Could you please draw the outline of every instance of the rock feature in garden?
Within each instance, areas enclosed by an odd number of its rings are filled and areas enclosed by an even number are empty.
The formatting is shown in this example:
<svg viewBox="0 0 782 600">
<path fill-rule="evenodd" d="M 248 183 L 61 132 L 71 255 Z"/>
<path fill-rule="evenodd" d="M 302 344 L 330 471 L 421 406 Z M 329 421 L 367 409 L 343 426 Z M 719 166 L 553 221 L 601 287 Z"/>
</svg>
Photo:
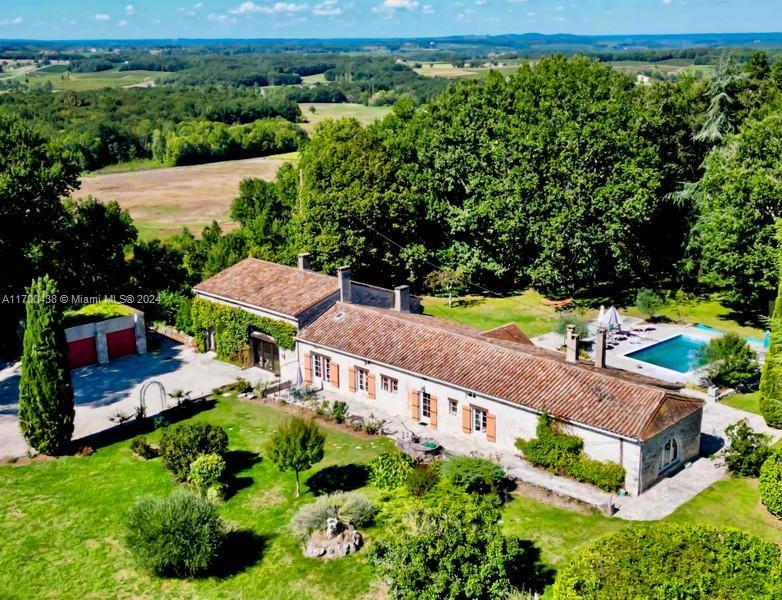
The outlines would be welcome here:
<svg viewBox="0 0 782 600">
<path fill-rule="evenodd" d="M 361 547 L 363 540 L 361 533 L 357 531 L 351 523 L 344 523 L 335 518 L 328 518 L 325 530 L 319 530 L 312 533 L 304 551 L 305 556 L 312 557 L 320 557 L 326 559 L 339 558 L 355 552 Z"/>
</svg>

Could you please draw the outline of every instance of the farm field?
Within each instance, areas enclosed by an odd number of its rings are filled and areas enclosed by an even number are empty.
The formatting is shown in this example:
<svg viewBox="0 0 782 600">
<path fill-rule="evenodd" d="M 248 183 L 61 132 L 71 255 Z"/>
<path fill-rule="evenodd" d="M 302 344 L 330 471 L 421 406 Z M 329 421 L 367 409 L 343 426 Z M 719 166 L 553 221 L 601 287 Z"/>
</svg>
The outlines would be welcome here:
<svg viewBox="0 0 782 600">
<path fill-rule="evenodd" d="M 46 82 L 50 82 L 55 90 L 87 91 L 109 87 L 150 87 L 154 85 L 154 80 L 159 77 L 169 75 L 168 73 L 152 71 L 125 71 L 111 70 L 92 73 L 69 73 L 67 78 L 63 78 L 63 73 L 44 69 L 29 73 L 28 77 L 31 83 L 39 85 Z"/>
<path fill-rule="evenodd" d="M 391 108 L 386 106 L 366 106 L 361 104 L 347 103 L 298 103 L 303 116 L 307 121 L 300 125 L 310 134 L 315 128 L 317 124 L 327 119 L 337 119 L 345 117 L 351 117 L 356 119 L 364 125 L 367 125 L 383 117 L 390 112 Z M 315 113 L 310 109 L 314 107 Z"/>
<path fill-rule="evenodd" d="M 170 168 L 161 168 L 86 176 L 81 179 L 81 187 L 72 195 L 78 199 L 91 195 L 102 201 L 116 200 L 121 207 L 129 211 L 143 238 L 161 237 L 165 238 L 177 233 L 185 226 L 198 233 L 202 227 L 216 220 L 228 230 L 234 226 L 227 216 L 231 202 L 238 194 L 240 180 L 250 177 L 272 180 L 285 160 L 263 157 L 250 159 Z"/>
<path fill-rule="evenodd" d="M 98 448 L 91 457 L 72 457 L 20 466 L 0 466 L 0 486 L 14 492 L 0 496 L 0 535 L 17 543 L 0 545 L 0 597 L 32 598 L 45 588 L 51 597 L 146 597 L 215 598 L 238 597 L 251 588 L 257 597 L 292 598 L 383 598 L 374 584 L 374 573 L 366 561 L 367 549 L 395 524 L 410 500 L 405 490 L 381 493 L 362 478 L 346 480 L 340 472 L 361 473 L 370 459 L 393 446 L 388 439 L 356 435 L 326 424 L 325 459 L 303 475 L 302 498 L 294 498 L 294 477 L 281 472 L 261 455 L 271 431 L 288 417 L 277 407 L 229 398 L 220 398 L 214 407 L 191 417 L 190 421 L 209 422 L 226 428 L 230 443 L 229 463 L 237 483 L 235 492 L 218 510 L 238 534 L 233 539 L 226 574 L 190 580 L 164 580 L 138 571 L 123 543 L 123 519 L 134 499 L 145 494 L 166 495 L 176 486 L 159 459 L 141 461 L 132 457 L 129 440 Z M 305 558 L 287 526 L 299 506 L 311 502 L 316 494 L 335 490 L 339 480 L 376 501 L 382 509 L 375 526 L 365 529 L 368 548 L 343 559 L 332 561 Z M 540 547 L 545 564 L 557 570 L 568 563 L 580 550 L 599 537 L 633 524 L 584 509 L 565 508 L 516 494 L 503 508 L 503 527 L 508 534 L 531 540 Z M 778 544 L 782 542 L 782 526 L 760 506 L 756 480 L 723 479 L 670 516 L 667 521 L 740 527 Z M 150 436 L 153 443 L 160 436 L 158 431 Z"/>
</svg>

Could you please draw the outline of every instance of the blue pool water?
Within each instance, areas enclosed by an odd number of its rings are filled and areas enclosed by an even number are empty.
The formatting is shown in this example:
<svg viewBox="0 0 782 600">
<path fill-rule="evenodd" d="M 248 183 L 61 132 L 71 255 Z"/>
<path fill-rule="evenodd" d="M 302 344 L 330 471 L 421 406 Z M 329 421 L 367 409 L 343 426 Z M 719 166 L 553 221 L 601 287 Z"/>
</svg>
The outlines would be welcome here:
<svg viewBox="0 0 782 600">
<path fill-rule="evenodd" d="M 702 324 L 696 324 L 695 327 L 702 330 L 717 333 L 724 336 L 724 332 L 718 330 L 710 326 Z M 759 345 L 765 347 L 767 347 L 766 343 L 763 339 L 751 337 L 745 337 L 746 341 L 750 343 Z"/>
<path fill-rule="evenodd" d="M 672 338 L 637 351 L 627 354 L 628 357 L 682 373 L 686 373 L 699 367 L 704 363 L 702 351 L 706 343 L 702 340 L 683 335 L 679 335 Z"/>
</svg>

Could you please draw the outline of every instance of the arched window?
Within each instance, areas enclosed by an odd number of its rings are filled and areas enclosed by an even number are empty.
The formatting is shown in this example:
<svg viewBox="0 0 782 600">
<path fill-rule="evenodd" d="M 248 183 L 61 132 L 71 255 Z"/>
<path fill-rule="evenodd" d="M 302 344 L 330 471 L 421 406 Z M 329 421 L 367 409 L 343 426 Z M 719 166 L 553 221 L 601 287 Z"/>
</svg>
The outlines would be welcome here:
<svg viewBox="0 0 782 600">
<path fill-rule="evenodd" d="M 678 443 L 674 438 L 670 438 L 666 443 L 663 449 L 661 464 L 661 471 L 666 469 L 678 461 Z"/>
</svg>

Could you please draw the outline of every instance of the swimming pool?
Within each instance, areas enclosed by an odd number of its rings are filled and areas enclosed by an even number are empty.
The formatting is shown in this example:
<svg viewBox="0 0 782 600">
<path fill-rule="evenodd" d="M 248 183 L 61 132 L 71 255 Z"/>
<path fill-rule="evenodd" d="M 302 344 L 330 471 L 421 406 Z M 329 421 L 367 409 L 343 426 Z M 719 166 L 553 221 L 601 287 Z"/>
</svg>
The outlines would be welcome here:
<svg viewBox="0 0 782 600">
<path fill-rule="evenodd" d="M 627 357 L 675 371 L 681 373 L 685 373 L 696 369 L 704 364 L 704 360 L 702 351 L 707 342 L 703 340 L 683 335 L 679 335 L 640 350 L 627 354 Z"/>
</svg>

